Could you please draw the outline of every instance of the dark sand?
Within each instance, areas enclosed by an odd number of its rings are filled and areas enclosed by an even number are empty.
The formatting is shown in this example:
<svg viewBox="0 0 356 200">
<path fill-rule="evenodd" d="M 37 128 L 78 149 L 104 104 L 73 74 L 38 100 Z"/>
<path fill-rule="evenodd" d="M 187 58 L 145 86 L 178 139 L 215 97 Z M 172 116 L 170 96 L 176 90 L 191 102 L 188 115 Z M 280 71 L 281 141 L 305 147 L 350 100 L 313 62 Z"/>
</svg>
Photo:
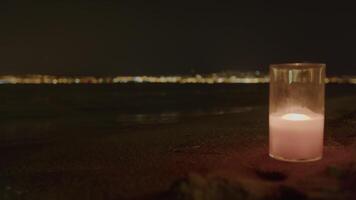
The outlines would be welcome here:
<svg viewBox="0 0 356 200">
<path fill-rule="evenodd" d="M 5 87 L 0 95 L 4 103 L 0 107 L 1 115 L 0 154 L 0 199 L 133 199 L 356 199 L 356 86 L 344 85 L 328 85 L 327 92 L 325 146 L 324 158 L 320 161 L 308 163 L 288 163 L 274 160 L 268 157 L 268 126 L 267 85 L 263 86 L 228 86 L 227 92 L 219 87 L 183 90 L 168 87 L 154 97 L 150 96 L 136 101 L 149 102 L 157 98 L 164 99 L 163 103 L 146 105 L 135 102 L 130 105 L 131 98 L 121 94 L 132 90 L 140 94 L 141 89 L 108 89 L 70 89 L 68 97 L 63 97 L 69 89 L 57 88 L 38 89 L 36 85 L 17 88 Z M 155 106 L 163 108 L 165 114 L 138 115 L 130 113 L 135 108 L 137 113 L 151 113 Z M 235 103 L 241 105 L 243 109 L 230 108 Z M 233 91 L 246 91 L 235 96 Z M 133 116 L 137 120 L 123 122 Z M 217 109 L 216 104 L 222 105 L 223 109 Z M 171 103 L 176 101 L 185 102 L 180 104 Z M 169 96 L 181 92 L 179 96 Z M 243 87 L 254 87 L 247 90 Z"/>
</svg>

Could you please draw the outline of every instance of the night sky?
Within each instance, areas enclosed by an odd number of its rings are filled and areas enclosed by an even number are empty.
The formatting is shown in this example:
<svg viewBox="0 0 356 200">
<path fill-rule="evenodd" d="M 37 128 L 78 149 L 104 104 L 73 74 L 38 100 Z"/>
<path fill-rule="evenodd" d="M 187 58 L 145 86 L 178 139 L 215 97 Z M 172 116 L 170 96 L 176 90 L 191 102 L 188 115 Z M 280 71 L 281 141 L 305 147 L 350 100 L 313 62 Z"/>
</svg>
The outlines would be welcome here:
<svg viewBox="0 0 356 200">
<path fill-rule="evenodd" d="M 254 3 L 217 3 L 213 1 L 171 1 L 146 1 L 146 3 L 122 3 L 113 0 L 61 1 L 55 1 L 2 0 L 0 4 L 0 18 L 1 22 L 0 41 L 0 74 L 20 74 L 33 73 L 67 75 L 141 75 L 205 73 L 218 72 L 224 70 L 265 70 L 270 63 L 302 61 L 326 62 L 328 74 L 356 74 L 356 10 L 354 5 L 341 4 L 311 3 L 312 2 L 290 1 L 275 3 L 269 1 Z"/>
</svg>

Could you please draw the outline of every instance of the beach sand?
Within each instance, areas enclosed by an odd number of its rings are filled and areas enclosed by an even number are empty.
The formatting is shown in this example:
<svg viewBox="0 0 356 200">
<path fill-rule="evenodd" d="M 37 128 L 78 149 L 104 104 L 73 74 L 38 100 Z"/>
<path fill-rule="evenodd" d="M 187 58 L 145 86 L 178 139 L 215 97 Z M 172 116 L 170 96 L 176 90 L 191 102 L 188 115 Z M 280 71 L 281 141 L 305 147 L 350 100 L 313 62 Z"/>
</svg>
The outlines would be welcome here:
<svg viewBox="0 0 356 200">
<path fill-rule="evenodd" d="M 341 94 L 332 91 L 341 90 L 342 86 L 331 86 L 327 98 L 324 158 L 320 161 L 307 163 L 290 163 L 273 160 L 268 155 L 268 124 L 267 87 L 265 86 L 260 98 L 261 103 L 253 106 L 248 105 L 234 112 L 212 112 L 203 115 L 197 114 L 150 123 L 128 124 L 116 123 L 110 118 L 89 118 L 85 112 L 68 110 L 69 99 L 46 100 L 46 108 L 38 105 L 24 114 L 15 114 L 7 113 L 1 117 L 0 162 L 0 199 L 162 199 L 356 199 L 356 86 L 347 86 L 348 90 Z M 7 106 L 0 108 L 1 112 L 8 111 L 12 101 L 8 96 Z M 50 94 L 41 95 L 37 94 L 41 98 L 49 98 Z M 50 107 L 51 112 L 39 112 L 42 108 L 47 111 Z M 13 105 L 20 105 L 21 101 Z"/>
</svg>

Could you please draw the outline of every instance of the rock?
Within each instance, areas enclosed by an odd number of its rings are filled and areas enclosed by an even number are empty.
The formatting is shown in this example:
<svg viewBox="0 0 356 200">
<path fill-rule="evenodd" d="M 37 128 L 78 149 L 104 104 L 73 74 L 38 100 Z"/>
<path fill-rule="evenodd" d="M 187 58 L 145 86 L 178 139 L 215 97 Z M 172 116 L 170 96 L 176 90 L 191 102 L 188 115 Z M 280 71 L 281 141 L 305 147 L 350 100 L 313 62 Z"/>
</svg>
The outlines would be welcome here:
<svg viewBox="0 0 356 200">
<path fill-rule="evenodd" d="M 211 179 L 203 177 L 199 175 L 190 175 L 190 176 L 181 180 L 176 181 L 168 191 L 160 195 L 159 199 L 164 200 L 168 199 L 177 200 L 218 200 L 233 199 L 240 200 L 249 198 L 249 194 L 241 184 L 228 182 L 227 180 L 220 178 L 213 178 Z"/>
</svg>

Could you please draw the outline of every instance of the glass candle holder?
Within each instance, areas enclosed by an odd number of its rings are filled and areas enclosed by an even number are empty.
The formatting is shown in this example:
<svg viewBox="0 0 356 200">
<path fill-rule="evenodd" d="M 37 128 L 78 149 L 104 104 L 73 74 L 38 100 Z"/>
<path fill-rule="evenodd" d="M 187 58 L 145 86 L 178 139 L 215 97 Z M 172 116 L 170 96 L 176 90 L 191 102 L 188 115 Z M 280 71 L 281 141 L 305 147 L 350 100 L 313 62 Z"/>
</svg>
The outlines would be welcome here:
<svg viewBox="0 0 356 200">
<path fill-rule="evenodd" d="M 270 66 L 270 87 L 269 110 L 269 155 L 273 158 L 284 161 L 301 162 L 314 161 L 322 158 L 323 150 L 324 126 L 324 110 L 325 88 L 325 64 L 311 63 L 291 63 L 289 64 L 276 64 Z"/>
</svg>

